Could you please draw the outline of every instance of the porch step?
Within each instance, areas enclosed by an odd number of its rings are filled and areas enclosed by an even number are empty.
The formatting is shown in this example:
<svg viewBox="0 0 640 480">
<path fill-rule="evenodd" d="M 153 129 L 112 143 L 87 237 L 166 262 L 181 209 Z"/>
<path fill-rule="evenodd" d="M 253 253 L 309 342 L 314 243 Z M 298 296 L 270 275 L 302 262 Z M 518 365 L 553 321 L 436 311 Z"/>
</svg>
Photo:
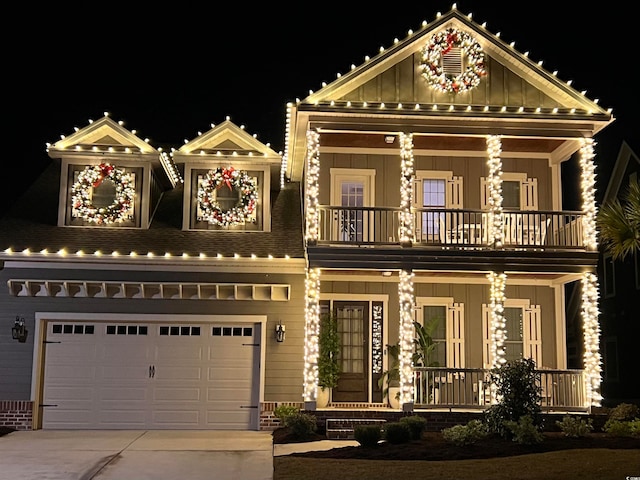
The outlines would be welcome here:
<svg viewBox="0 0 640 480">
<path fill-rule="evenodd" d="M 356 419 L 340 418 L 326 419 L 326 437 L 330 440 L 337 440 L 354 439 L 355 426 L 366 425 L 381 425 L 387 422 L 385 419 L 375 418 L 360 418 Z"/>
</svg>

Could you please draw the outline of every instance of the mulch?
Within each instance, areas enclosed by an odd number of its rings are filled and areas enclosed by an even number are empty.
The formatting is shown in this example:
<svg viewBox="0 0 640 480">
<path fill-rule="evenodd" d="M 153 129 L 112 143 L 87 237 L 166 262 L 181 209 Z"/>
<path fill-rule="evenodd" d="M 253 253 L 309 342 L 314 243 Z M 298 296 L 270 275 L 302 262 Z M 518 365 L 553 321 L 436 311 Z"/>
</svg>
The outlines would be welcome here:
<svg viewBox="0 0 640 480">
<path fill-rule="evenodd" d="M 402 444 L 381 443 L 374 447 L 352 446 L 334 448 L 329 450 L 294 453 L 290 456 L 302 457 L 344 459 L 405 460 L 457 460 L 495 458 L 572 449 L 591 449 L 595 448 L 612 449 L 640 449 L 640 437 L 614 437 L 602 432 L 590 433 L 583 437 L 576 438 L 568 437 L 563 432 L 544 432 L 544 442 L 531 445 L 523 445 L 513 441 L 499 437 L 491 437 L 472 445 L 457 446 L 446 441 L 440 432 L 424 432 L 421 439 Z M 297 443 L 303 441 L 292 436 L 286 427 L 280 427 L 272 433 L 274 444 Z M 307 440 L 327 440 L 323 434 L 317 433 Z"/>
</svg>

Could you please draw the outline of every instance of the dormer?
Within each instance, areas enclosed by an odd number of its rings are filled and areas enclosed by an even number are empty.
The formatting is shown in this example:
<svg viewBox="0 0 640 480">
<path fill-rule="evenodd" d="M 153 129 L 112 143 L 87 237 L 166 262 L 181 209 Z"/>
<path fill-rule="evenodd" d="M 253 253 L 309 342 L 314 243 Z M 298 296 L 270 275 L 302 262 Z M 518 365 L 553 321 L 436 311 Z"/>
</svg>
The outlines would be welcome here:
<svg viewBox="0 0 640 480">
<path fill-rule="evenodd" d="M 130 131 L 124 128 L 122 122 L 116 122 L 106 114 L 101 119 L 91 122 L 85 127 L 49 146 L 47 150 L 50 157 L 61 161 L 61 172 L 58 219 L 58 226 L 108 228 L 149 228 L 155 209 L 162 196 L 163 192 L 176 186 L 181 180 L 179 173 L 168 155 L 156 149 Z"/>
<path fill-rule="evenodd" d="M 279 190 L 279 173 L 282 159 L 280 155 L 228 119 L 186 143 L 178 150 L 173 152 L 173 161 L 184 171 L 183 230 L 233 231 L 266 232 L 271 231 L 271 203 L 275 196 L 271 192 Z"/>
</svg>

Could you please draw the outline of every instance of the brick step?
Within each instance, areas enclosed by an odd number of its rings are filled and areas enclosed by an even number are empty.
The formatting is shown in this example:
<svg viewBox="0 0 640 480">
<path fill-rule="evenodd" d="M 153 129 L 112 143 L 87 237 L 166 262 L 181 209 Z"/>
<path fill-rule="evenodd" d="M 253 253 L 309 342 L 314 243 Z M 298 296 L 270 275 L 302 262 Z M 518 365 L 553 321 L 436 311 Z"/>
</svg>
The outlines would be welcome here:
<svg viewBox="0 0 640 480">
<path fill-rule="evenodd" d="M 327 439 L 339 440 L 350 439 L 354 439 L 355 426 L 366 425 L 381 425 L 387 422 L 385 419 L 375 418 L 360 418 L 356 419 L 340 418 L 326 419 L 326 435 Z"/>
</svg>

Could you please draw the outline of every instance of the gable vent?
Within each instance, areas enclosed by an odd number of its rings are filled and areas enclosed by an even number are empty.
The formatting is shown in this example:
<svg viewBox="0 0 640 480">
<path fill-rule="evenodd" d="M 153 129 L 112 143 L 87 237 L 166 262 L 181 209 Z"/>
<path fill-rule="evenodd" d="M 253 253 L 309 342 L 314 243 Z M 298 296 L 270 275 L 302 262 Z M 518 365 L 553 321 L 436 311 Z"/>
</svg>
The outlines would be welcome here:
<svg viewBox="0 0 640 480">
<path fill-rule="evenodd" d="M 463 54 L 461 47 L 453 47 L 450 51 L 445 54 L 441 55 L 442 61 L 442 67 L 444 75 L 450 75 L 456 77 L 463 73 L 463 62 L 462 58 Z"/>
</svg>

